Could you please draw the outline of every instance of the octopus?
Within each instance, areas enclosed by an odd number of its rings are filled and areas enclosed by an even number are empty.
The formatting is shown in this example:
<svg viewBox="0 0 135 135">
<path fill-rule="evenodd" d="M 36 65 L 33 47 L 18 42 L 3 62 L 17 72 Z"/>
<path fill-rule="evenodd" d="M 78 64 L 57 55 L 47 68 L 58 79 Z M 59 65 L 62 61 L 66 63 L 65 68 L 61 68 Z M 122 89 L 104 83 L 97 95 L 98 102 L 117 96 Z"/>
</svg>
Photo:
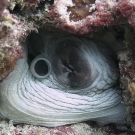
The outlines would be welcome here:
<svg viewBox="0 0 135 135">
<path fill-rule="evenodd" d="M 86 121 L 95 121 L 99 125 L 103 125 L 113 123 L 124 125 L 125 123 L 125 105 L 121 101 L 122 99 L 120 94 L 120 90 L 118 82 L 119 76 L 119 71 L 114 52 L 110 48 L 107 42 L 99 41 L 94 39 L 89 36 L 78 36 L 71 34 L 57 34 L 56 32 L 50 34 L 43 31 L 37 33 L 31 33 L 28 37 L 26 41 L 22 43 L 23 51 L 23 59 L 19 59 L 15 68 L 10 74 L 0 85 L 0 116 L 7 119 L 11 120 L 15 123 L 24 123 L 36 125 L 40 125 L 48 127 L 53 127 Z"/>
<path fill-rule="evenodd" d="M 135 102 L 135 85 L 134 66 L 135 62 L 134 49 L 135 39 L 134 35 L 135 23 L 135 1 L 131 0 L 70 0 L 66 1 L 62 0 L 45 0 L 1 0 L 0 5 L 0 82 L 0 116 L 5 119 L 12 120 L 14 124 L 20 124 L 20 123 L 44 126 L 49 127 L 54 127 L 59 130 L 58 126 L 67 128 L 69 124 L 78 123 L 88 121 L 93 121 L 102 126 L 111 123 L 122 125 L 125 125 L 135 131 L 135 108 L 134 110 Z M 28 128 L 33 133 L 25 133 L 28 134 L 36 134 L 42 130 L 36 126 Z M 120 33 L 115 31 L 116 28 L 125 29 Z M 49 31 L 43 27 L 49 28 L 51 25 L 53 30 Z M 110 32 L 106 32 L 106 28 L 110 30 Z M 48 130 L 51 128 L 44 128 L 44 130 Z M 13 134 L 24 134 L 21 132 Z M 83 125 L 77 127 L 85 127 Z M 87 131 L 87 126 L 85 128 Z M 36 127 L 36 132 L 34 131 Z"/>
</svg>

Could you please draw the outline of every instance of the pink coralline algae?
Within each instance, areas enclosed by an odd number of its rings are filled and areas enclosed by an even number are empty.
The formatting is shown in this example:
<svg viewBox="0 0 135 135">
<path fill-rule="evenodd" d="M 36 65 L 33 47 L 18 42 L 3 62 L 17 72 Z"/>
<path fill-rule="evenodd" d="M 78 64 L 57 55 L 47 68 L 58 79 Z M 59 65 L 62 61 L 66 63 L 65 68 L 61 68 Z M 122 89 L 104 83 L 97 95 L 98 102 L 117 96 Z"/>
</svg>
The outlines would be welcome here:
<svg viewBox="0 0 135 135">
<path fill-rule="evenodd" d="M 124 54 L 123 52 L 119 54 L 119 58 L 121 62 L 120 62 L 119 66 L 120 64 L 121 77 L 122 75 L 121 80 L 122 83 L 124 87 L 125 86 L 124 88 L 129 90 L 132 96 L 132 99 L 135 100 L 135 73 L 134 75 L 135 71 L 135 60 L 130 58 L 132 57 L 133 59 L 133 55 L 131 51 L 132 50 L 128 50 L 128 49 L 124 51 Z"/>
<path fill-rule="evenodd" d="M 54 4 L 51 8 L 50 11 L 50 15 L 51 17 L 56 19 L 60 23 L 58 23 L 57 27 L 62 28 L 62 29 L 72 31 L 70 32 L 81 34 L 85 34 L 91 32 L 97 28 L 97 27 L 106 26 L 119 23 L 119 19 L 124 20 L 124 19 L 121 14 L 120 15 L 117 11 L 117 8 L 118 2 L 114 0 L 91 0 L 93 1 L 85 0 L 70 0 L 66 1 L 60 0 L 56 0 Z"/>
<path fill-rule="evenodd" d="M 0 0 L 0 18 L 4 10 L 7 6 L 8 5 L 8 1 L 6 0 Z"/>
<path fill-rule="evenodd" d="M 25 3 L 26 8 L 27 7 L 31 7 L 36 8 L 40 2 L 40 0 L 26 0 Z"/>
<path fill-rule="evenodd" d="M 57 0 L 53 3 L 55 4 L 51 7 L 49 12 L 51 17 L 58 21 L 57 27 L 78 34 L 85 34 L 93 31 L 97 29 L 98 28 L 106 26 L 113 25 L 123 24 L 129 22 L 135 29 L 135 1 L 133 0 L 90 0 L 92 1 L 86 0 L 73 0 L 65 1 L 61 0 Z"/>
<path fill-rule="evenodd" d="M 64 126 L 53 128 L 49 128 L 37 126 L 28 125 L 22 126 L 21 125 L 16 127 L 12 125 L 11 121 L 8 125 L 8 123 L 4 121 L 1 121 L 0 124 L 0 130 L 1 128 L 0 133 L 2 135 L 98 135 L 96 134 L 103 135 L 109 135 L 103 131 L 100 130 L 102 129 L 97 130 L 93 128 L 88 125 L 83 123 L 70 125 L 68 126 Z"/>
<path fill-rule="evenodd" d="M 123 0 L 118 4 L 118 8 L 122 15 L 128 19 L 129 25 L 130 23 L 132 27 L 135 28 L 135 0 Z"/>
<path fill-rule="evenodd" d="M 0 80 L 1 82 L 4 78 L 8 76 L 8 75 L 14 68 L 18 59 L 22 57 L 22 48 L 20 44 L 22 38 L 26 35 L 27 31 L 27 25 L 25 28 L 25 26 L 22 22 L 21 23 L 17 17 L 9 13 L 9 11 L 5 9 L 2 14 L 2 15 L 0 23 L 0 64 Z"/>
<path fill-rule="evenodd" d="M 135 29 L 135 19 L 134 21 L 135 15 L 134 16 L 135 6 L 135 1 L 127 0 L 67 0 L 69 1 L 61 0 L 55 0 L 54 3 L 50 1 L 43 2 L 43 0 L 10 0 L 9 3 L 11 9 L 17 5 L 21 8 L 23 13 L 25 9 L 32 9 L 29 13 L 27 13 L 32 15 L 30 16 L 27 15 L 28 19 L 35 15 L 33 18 L 33 21 L 38 20 L 40 23 L 45 25 L 47 19 L 48 21 L 47 23 L 54 22 L 53 26 L 64 30 L 67 30 L 73 33 L 78 34 L 86 34 L 97 30 L 102 27 L 107 27 L 105 26 L 124 24 L 129 22 L 129 24 L 131 24 Z M 44 9 L 40 10 L 40 8 L 41 4 Z M 32 13 L 33 9 L 35 9 L 34 11 L 39 11 L 37 12 L 33 12 Z M 49 2 L 54 4 L 50 4 L 49 6 Z M 38 7 L 38 10 L 37 9 L 36 7 Z M 37 17 L 38 14 L 38 19 Z"/>
</svg>

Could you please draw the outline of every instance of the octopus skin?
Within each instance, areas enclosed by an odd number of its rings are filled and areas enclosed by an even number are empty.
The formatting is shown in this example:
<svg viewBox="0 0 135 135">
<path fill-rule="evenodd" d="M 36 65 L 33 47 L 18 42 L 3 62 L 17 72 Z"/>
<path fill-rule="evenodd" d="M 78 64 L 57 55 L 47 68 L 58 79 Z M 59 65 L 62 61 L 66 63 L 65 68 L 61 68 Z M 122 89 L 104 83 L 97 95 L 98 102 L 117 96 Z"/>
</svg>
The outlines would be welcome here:
<svg viewBox="0 0 135 135">
<path fill-rule="evenodd" d="M 54 127 L 69 124 L 76 123 L 89 120 L 96 121 L 100 125 L 104 125 L 110 123 L 125 124 L 125 106 L 121 102 L 121 97 L 118 93 L 119 89 L 117 85 L 117 82 L 119 75 L 116 63 L 110 56 L 107 52 L 109 51 L 103 44 L 92 40 L 91 39 L 74 37 L 75 36 L 67 37 L 55 38 L 42 35 L 44 42 L 43 46 L 45 48 L 41 49 L 40 56 L 33 59 L 32 62 L 28 62 L 28 49 L 26 44 L 32 43 L 28 42 L 23 44 L 24 49 L 23 51 L 24 59 L 18 60 L 17 64 L 14 70 L 0 85 L 1 92 L 0 93 L 1 98 L 0 111 L 2 117 L 8 119 L 13 120 L 14 123 L 25 123 L 50 127 Z M 30 68 L 31 63 L 36 60 L 38 61 L 46 59 L 50 62 L 51 68 L 50 74 L 44 77 L 46 78 L 38 78 L 47 72 L 39 72 L 43 69 L 39 64 L 36 71 L 36 63 Z M 40 76 L 35 76 L 35 72 L 36 73 Z M 35 70 L 34 74 L 31 69 Z M 48 67 L 46 71 L 50 70 Z M 44 70 L 47 67 L 43 67 Z M 76 50 L 74 53 L 74 49 Z"/>
</svg>

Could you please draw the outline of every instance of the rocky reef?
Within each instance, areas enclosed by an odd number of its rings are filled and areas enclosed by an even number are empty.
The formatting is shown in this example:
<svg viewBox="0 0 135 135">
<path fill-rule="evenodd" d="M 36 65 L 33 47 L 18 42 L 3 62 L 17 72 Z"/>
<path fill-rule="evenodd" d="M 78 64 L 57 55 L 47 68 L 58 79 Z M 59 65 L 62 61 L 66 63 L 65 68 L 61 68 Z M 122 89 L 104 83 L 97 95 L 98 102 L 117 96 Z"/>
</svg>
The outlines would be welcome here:
<svg viewBox="0 0 135 135">
<path fill-rule="evenodd" d="M 46 27 L 50 26 L 62 30 L 66 33 L 70 33 L 81 36 L 83 35 L 90 36 L 94 33 L 98 33 L 102 29 L 108 29 L 117 32 L 117 40 L 120 39 L 123 44 L 122 49 L 118 51 L 118 57 L 120 72 L 120 85 L 122 89 L 122 93 L 123 99 L 127 109 L 127 127 L 126 131 L 122 131 L 120 126 L 116 131 L 122 134 L 126 134 L 127 131 L 132 129 L 131 134 L 134 134 L 135 130 L 135 72 L 135 54 L 134 56 L 135 48 L 135 1 L 131 0 L 73 0 L 56 0 L 54 1 L 48 0 L 2 0 L 0 2 L 0 81 L 3 81 L 12 71 L 16 65 L 18 59 L 23 58 L 22 52 L 22 48 L 21 44 L 27 37 L 32 31 L 38 32 L 38 28 Z M 51 129 L 44 128 L 33 126 L 26 126 L 14 127 L 12 124 L 8 125 L 1 122 L 1 126 L 0 133 L 3 135 L 7 134 L 20 135 L 37 135 L 43 133 L 47 133 L 54 134 L 53 131 L 57 135 L 57 133 Z M 73 133 L 77 135 L 81 132 L 82 135 L 85 134 L 96 134 L 105 134 L 104 130 L 92 128 L 86 124 L 77 124 L 70 127 L 65 127 L 71 129 L 71 128 L 79 130 Z M 112 133 L 116 134 L 113 130 Z M 82 127 L 86 127 L 83 130 Z M 108 132 L 111 129 L 107 129 Z M 70 133 L 64 133 L 68 135 Z"/>
<path fill-rule="evenodd" d="M 91 135 L 89 134 L 96 135 L 108 135 L 107 133 L 97 128 L 93 128 L 88 125 L 84 123 L 74 124 L 72 125 L 53 128 L 49 128 L 36 126 L 30 125 L 19 125 L 16 127 L 13 126 L 12 122 L 8 123 L 4 121 L 3 121 L 1 122 L 0 123 L 0 134 L 3 135 L 8 135 L 6 134 L 11 135 L 72 135 L 70 134 L 79 135 Z"/>
</svg>

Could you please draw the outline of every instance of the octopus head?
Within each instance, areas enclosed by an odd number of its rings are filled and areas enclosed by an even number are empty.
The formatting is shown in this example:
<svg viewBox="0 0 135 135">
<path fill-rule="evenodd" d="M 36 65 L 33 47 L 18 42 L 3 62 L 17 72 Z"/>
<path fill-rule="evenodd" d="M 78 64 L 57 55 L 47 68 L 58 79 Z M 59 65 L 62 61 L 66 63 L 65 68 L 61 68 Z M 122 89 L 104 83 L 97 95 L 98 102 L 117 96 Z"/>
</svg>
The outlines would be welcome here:
<svg viewBox="0 0 135 135">
<path fill-rule="evenodd" d="M 95 121 L 100 125 L 111 123 L 124 124 L 125 114 L 125 106 L 121 102 L 121 97 L 119 93 L 120 90 L 118 85 L 119 73 L 118 66 L 114 55 L 112 51 L 105 42 L 98 41 L 89 37 L 85 37 L 72 35 L 64 35 L 49 34 L 42 31 L 37 34 L 33 33 L 28 37 L 27 42 L 23 43 L 24 51 L 23 50 L 24 59 L 19 60 L 15 69 L 9 76 L 1 85 L 1 90 L 0 95 L 2 98 L 0 99 L 2 104 L 0 104 L 1 111 L 1 116 L 6 118 L 11 119 L 16 123 L 28 123 L 37 125 L 41 125 L 50 127 L 57 126 L 90 120 Z"/>
</svg>

